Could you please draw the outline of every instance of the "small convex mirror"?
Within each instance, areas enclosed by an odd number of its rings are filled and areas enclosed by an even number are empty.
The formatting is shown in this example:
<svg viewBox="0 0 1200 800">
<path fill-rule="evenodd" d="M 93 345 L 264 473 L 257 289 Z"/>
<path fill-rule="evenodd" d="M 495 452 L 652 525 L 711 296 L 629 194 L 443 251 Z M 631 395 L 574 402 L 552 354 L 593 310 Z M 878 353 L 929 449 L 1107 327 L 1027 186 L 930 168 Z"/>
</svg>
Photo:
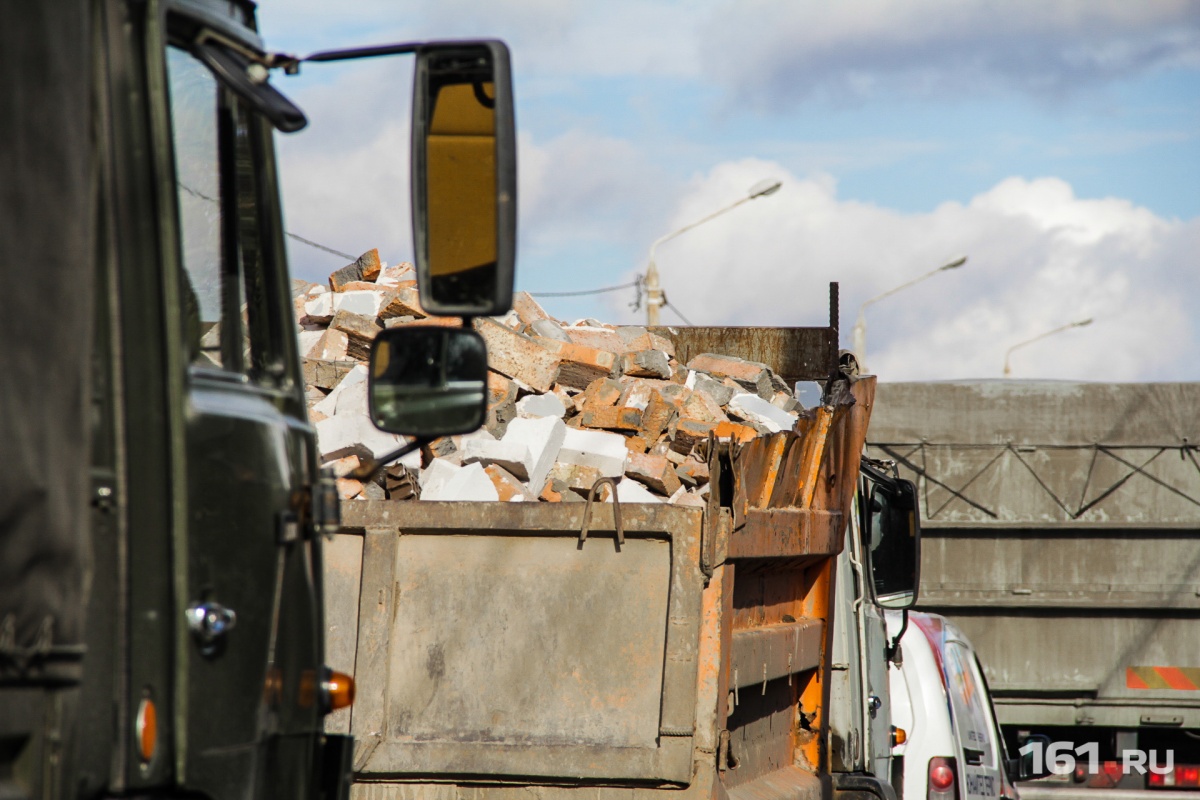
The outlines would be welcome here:
<svg viewBox="0 0 1200 800">
<path fill-rule="evenodd" d="M 413 120 L 413 214 L 415 255 L 422 306 L 432 314 L 473 316 L 504 314 L 511 308 L 516 228 L 516 174 L 515 131 L 508 50 L 501 41 L 425 44 L 417 51 Z"/>
<path fill-rule="evenodd" d="M 915 485 L 910 481 L 903 479 L 890 479 L 872 483 L 864 514 L 863 537 L 869 560 L 876 601 L 884 608 L 903 609 L 912 607 L 916 601 L 919 587 L 920 533 L 918 498 Z"/>
<path fill-rule="evenodd" d="M 371 417 L 376 426 L 388 432 L 426 437 L 472 432 L 482 424 L 486 411 L 487 365 L 485 345 L 479 334 L 469 329 L 416 326 L 384 330 L 377 335 L 372 347 L 369 372 L 369 401 Z"/>
</svg>

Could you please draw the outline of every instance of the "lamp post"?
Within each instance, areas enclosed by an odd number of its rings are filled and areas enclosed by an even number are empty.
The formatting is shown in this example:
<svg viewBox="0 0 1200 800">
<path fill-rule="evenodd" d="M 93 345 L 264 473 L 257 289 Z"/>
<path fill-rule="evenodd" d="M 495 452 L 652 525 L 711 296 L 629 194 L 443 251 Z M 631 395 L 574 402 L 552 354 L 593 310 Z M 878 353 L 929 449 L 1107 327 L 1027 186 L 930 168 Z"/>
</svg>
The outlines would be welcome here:
<svg viewBox="0 0 1200 800">
<path fill-rule="evenodd" d="M 912 280 L 865 301 L 860 307 L 853 331 L 853 348 L 861 370 L 865 368 L 865 340 L 866 332 L 865 311 L 867 307 L 883 299 L 929 278 L 941 272 L 957 268 L 965 264 L 967 260 L 967 256 L 961 256 Z"/>
<path fill-rule="evenodd" d="M 656 240 L 652 245 L 649 252 L 649 261 L 645 277 L 647 320 L 649 326 L 659 326 L 659 308 L 665 304 L 665 295 L 662 290 L 655 258 L 656 247 L 742 204 L 754 199 L 771 195 L 778 191 L 782 184 L 778 179 L 768 178 L 755 183 L 747 192 L 746 196 L 727 206 L 697 221 L 683 227 Z"/>
<path fill-rule="evenodd" d="M 1003 370 L 1004 377 L 1010 377 L 1011 373 L 1010 358 L 1011 354 L 1017 349 L 1050 336 L 1073 328 L 1082 327 L 1089 325 L 1093 322 L 1093 318 L 1088 318 L 1081 320 L 1066 324 L 1023 341 L 1016 344 L 1011 347 L 1006 351 Z"/>
</svg>

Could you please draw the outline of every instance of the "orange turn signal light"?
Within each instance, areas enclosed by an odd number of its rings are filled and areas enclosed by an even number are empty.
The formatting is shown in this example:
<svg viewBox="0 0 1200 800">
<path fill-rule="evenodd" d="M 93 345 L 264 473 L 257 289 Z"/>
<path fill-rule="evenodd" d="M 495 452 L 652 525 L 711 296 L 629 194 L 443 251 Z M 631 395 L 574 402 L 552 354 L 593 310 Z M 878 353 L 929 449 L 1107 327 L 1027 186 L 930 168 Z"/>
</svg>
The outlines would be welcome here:
<svg viewBox="0 0 1200 800">
<path fill-rule="evenodd" d="M 148 696 L 143 698 L 139 706 L 136 719 L 136 731 L 139 747 L 139 754 L 144 763 L 150 762 L 155 752 L 157 743 L 157 711 L 154 703 Z"/>
<path fill-rule="evenodd" d="M 323 684 L 324 692 L 327 698 L 329 712 L 350 706 L 354 701 L 356 689 L 354 679 L 345 673 L 334 671 L 329 671 Z"/>
<path fill-rule="evenodd" d="M 905 729 L 893 726 L 892 731 L 893 746 L 903 744 L 907 741 L 907 734 Z"/>
</svg>

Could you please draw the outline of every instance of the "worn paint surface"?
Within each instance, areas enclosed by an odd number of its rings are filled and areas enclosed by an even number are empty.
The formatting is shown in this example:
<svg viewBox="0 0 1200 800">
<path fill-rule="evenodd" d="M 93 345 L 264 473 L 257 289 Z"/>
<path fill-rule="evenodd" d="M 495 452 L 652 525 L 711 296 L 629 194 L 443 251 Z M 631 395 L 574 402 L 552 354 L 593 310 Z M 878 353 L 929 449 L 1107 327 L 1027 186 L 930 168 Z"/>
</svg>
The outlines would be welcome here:
<svg viewBox="0 0 1200 800">
<path fill-rule="evenodd" d="M 831 328 L 715 327 L 662 327 L 650 329 L 671 338 L 676 347 L 676 358 L 684 365 L 695 356 L 706 353 L 735 354 L 742 359 L 765 364 L 789 383 L 827 379 L 837 361 L 837 331 Z"/>
<path fill-rule="evenodd" d="M 1200 594 L 1200 455 L 1200 383 L 1094 384 L 1063 382 L 980 381 L 937 384 L 887 384 L 879 386 L 879 407 L 870 431 L 870 455 L 898 460 L 902 476 L 917 480 L 923 524 L 920 607 L 948 614 L 973 641 L 994 693 L 1001 723 L 1018 726 L 1085 724 L 1135 729 L 1145 725 L 1200 726 L 1200 694 L 1172 689 L 1165 680 L 1130 680 L 1145 665 L 1200 669 L 1196 639 Z"/>
<path fill-rule="evenodd" d="M 665 625 L 670 578 L 669 542 L 659 539 L 628 539 L 619 552 L 608 542 L 597 539 L 578 549 L 576 539 L 425 534 L 400 535 L 397 550 L 396 584 L 398 594 L 390 640 L 406 644 L 392 652 L 387 697 L 387 722 L 390 735 L 401 740 L 654 747 L 657 736 L 665 649 Z"/>
<path fill-rule="evenodd" d="M 622 507 L 626 546 L 616 549 L 612 505 L 596 505 L 584 547 L 577 542 L 584 515 L 581 505 L 470 503 L 345 503 L 343 516 L 347 530 L 364 532 L 357 668 L 361 697 L 353 716 L 359 778 L 354 795 L 363 800 L 507 800 L 508 795 L 563 800 L 579 796 L 627 800 L 671 790 L 674 797 L 800 798 L 819 795 L 818 773 L 826 761 L 822 748 L 833 565 L 841 540 L 873 398 L 874 378 L 864 378 L 796 428 L 710 458 L 714 476 L 731 469 L 733 492 L 703 510 L 644 505 Z"/>
</svg>

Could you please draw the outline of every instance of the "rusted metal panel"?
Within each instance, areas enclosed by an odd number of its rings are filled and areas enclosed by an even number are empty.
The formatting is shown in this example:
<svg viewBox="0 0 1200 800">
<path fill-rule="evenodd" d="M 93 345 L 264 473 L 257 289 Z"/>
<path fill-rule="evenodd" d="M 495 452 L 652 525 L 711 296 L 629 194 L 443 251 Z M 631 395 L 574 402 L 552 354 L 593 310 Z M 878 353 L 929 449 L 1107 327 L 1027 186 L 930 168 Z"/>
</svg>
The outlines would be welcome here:
<svg viewBox="0 0 1200 800">
<path fill-rule="evenodd" d="M 627 543 L 617 549 L 612 505 L 597 505 L 581 550 L 582 505 L 347 502 L 342 515 L 348 529 L 366 531 L 365 569 L 383 548 L 371 538 L 389 529 L 391 564 L 363 582 L 359 632 L 391 643 L 392 655 L 384 661 L 359 651 L 359 686 L 381 687 L 354 718 L 360 800 L 568 800 L 586 790 L 594 800 L 649 800 L 667 786 L 676 798 L 809 798 L 820 792 L 815 771 L 823 737 L 832 561 L 840 547 L 875 385 L 865 377 L 796 427 L 730 452 L 711 447 L 710 469 L 719 488 L 722 457 L 732 461 L 734 498 L 713 491 L 706 510 L 632 504 L 622 508 Z M 771 356 L 740 348 L 733 351 L 787 373 Z M 745 758 L 731 770 L 729 750 Z M 724 344 L 696 351 L 731 352 Z"/>
<path fill-rule="evenodd" d="M 824 557 L 835 555 L 840 551 L 844 521 L 841 511 L 819 511 L 785 508 L 777 509 L 753 510 L 747 515 L 745 525 L 730 535 L 728 555 L 729 559 Z"/>
<path fill-rule="evenodd" d="M 735 706 L 729 721 L 730 739 L 730 758 L 736 761 L 738 768 L 725 772 L 724 784 L 732 792 L 739 786 L 756 781 L 795 763 L 792 731 L 795 721 L 795 705 L 798 681 L 790 684 L 783 678 L 734 690 Z"/>
<path fill-rule="evenodd" d="M 818 620 L 803 620 L 792 623 L 786 623 L 735 631 L 732 640 L 732 666 L 737 678 L 737 688 L 742 689 L 762 684 L 768 681 L 816 668 L 819 664 L 821 647 L 823 640 L 823 623 Z"/>
<path fill-rule="evenodd" d="M 816 775 L 794 766 L 789 765 L 781 769 L 769 773 L 756 780 L 739 785 L 727 791 L 729 800 L 819 800 L 822 796 L 820 782 Z"/>
<path fill-rule="evenodd" d="M 695 356 L 706 353 L 736 354 L 739 358 L 764 364 L 789 382 L 824 380 L 835 370 L 838 356 L 837 330 L 830 327 L 658 327 L 651 330 L 669 337 L 674 342 L 678 361 L 685 364 Z"/>
<path fill-rule="evenodd" d="M 358 684 L 383 689 L 365 719 L 372 727 L 354 727 L 354 734 L 378 741 L 355 766 L 363 776 L 441 775 L 446 778 L 488 775 L 494 780 L 569 780 L 687 782 L 692 778 L 703 582 L 700 561 L 702 511 L 698 509 L 643 505 L 623 507 L 624 545 L 604 535 L 614 524 L 612 507 L 595 507 L 588 540 L 580 543 L 583 509 L 547 504 L 402 503 L 348 503 L 347 524 L 367 527 L 368 539 L 386 522 L 394 542 L 391 593 L 380 593 L 388 602 L 386 635 L 393 644 L 388 659 L 360 663 Z M 364 580 L 364 621 L 367 598 L 376 588 Z"/>
</svg>

